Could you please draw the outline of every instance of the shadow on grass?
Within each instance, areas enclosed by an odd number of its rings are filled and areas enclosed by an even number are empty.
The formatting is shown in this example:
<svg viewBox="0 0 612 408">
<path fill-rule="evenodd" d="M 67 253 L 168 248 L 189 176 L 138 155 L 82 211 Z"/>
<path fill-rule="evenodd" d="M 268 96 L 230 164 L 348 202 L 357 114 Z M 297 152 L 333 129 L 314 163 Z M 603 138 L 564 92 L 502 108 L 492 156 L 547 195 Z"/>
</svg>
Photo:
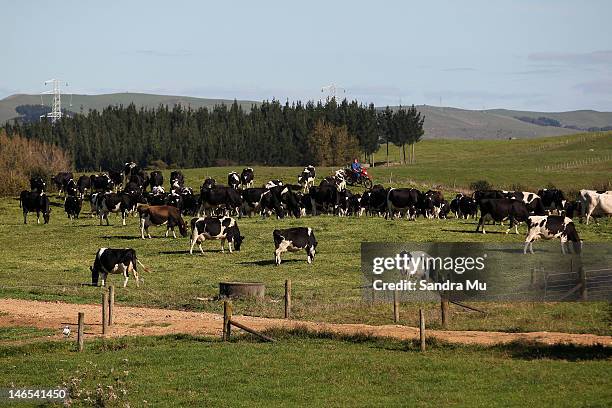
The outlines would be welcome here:
<svg viewBox="0 0 612 408">
<path fill-rule="evenodd" d="M 141 237 L 139 236 L 103 236 L 100 238 L 104 239 L 108 239 L 125 240 L 141 240 Z M 155 238 L 159 238 L 157 237 L 152 237 Z"/>
<path fill-rule="evenodd" d="M 540 343 L 524 342 L 518 341 L 503 345 L 494 347 L 506 353 L 511 357 L 515 359 L 529 360 L 548 359 L 572 361 L 597 360 L 607 360 L 612 359 L 612 348 L 599 344 L 587 346 L 581 345 L 565 344 L 545 345 Z"/>
<path fill-rule="evenodd" d="M 482 234 L 482 232 L 481 231 L 469 230 L 446 229 L 441 229 L 441 231 L 446 232 L 451 232 L 469 234 L 479 234 L 483 235 L 492 234 L 504 234 L 505 236 L 505 231 L 501 231 L 489 230 L 486 231 L 486 234 Z"/>
<path fill-rule="evenodd" d="M 162 254 L 166 254 L 170 255 L 175 254 L 185 254 L 189 255 L 189 249 L 185 249 L 187 250 L 161 251 L 157 253 Z M 206 249 L 203 251 L 206 253 L 219 253 L 222 251 L 218 250 Z M 193 256 L 199 255 L 203 255 L 202 254 L 199 249 L 194 249 L 193 254 Z"/>
<path fill-rule="evenodd" d="M 246 265 L 251 265 L 264 266 L 275 265 L 275 261 L 272 259 L 269 259 L 265 260 L 249 261 L 239 262 L 239 264 Z M 281 267 L 283 264 L 290 263 L 305 262 L 305 260 L 295 259 L 289 259 L 287 260 L 283 260 L 281 264 Z"/>
</svg>

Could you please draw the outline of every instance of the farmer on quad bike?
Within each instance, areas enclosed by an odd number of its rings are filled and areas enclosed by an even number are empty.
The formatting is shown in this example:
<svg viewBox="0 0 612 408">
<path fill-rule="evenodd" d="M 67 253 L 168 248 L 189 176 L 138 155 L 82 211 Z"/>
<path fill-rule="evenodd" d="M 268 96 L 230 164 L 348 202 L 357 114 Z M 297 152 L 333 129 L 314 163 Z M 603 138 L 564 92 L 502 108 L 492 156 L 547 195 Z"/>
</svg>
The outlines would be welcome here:
<svg viewBox="0 0 612 408">
<path fill-rule="evenodd" d="M 368 174 L 366 169 L 362 167 L 357 158 L 356 157 L 350 167 L 350 170 L 346 172 L 349 177 L 347 183 L 351 185 L 361 185 L 367 189 L 372 188 L 372 182 L 371 178 Z"/>
<path fill-rule="evenodd" d="M 362 167 L 357 158 L 356 157 L 351 165 L 352 174 L 352 178 L 355 180 L 357 180 L 361 174 L 362 168 Z"/>
</svg>

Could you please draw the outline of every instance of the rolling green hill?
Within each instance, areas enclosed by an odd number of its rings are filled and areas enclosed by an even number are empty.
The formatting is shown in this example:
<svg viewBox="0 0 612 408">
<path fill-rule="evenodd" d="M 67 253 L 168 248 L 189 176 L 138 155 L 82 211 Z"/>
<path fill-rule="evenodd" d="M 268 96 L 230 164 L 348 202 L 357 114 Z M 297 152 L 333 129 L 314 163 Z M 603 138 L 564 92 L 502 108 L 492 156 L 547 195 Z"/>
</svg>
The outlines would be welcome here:
<svg viewBox="0 0 612 408">
<path fill-rule="evenodd" d="M 576 126 L 583 129 L 587 129 L 591 127 L 601 127 L 612 126 L 612 112 L 600 112 L 592 110 L 581 110 L 565 112 L 543 112 L 521 111 L 502 109 L 485 110 L 486 113 L 514 118 L 517 117 L 525 117 L 534 118 L 544 117 L 557 120 L 564 126 Z"/>
</svg>

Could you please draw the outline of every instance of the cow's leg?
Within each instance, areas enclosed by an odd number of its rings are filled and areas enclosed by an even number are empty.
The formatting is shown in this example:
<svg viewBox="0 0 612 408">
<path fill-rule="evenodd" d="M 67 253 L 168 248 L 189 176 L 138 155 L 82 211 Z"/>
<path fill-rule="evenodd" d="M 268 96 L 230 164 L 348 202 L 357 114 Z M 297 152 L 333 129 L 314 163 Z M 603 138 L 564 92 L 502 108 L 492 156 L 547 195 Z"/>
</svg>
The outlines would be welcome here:
<svg viewBox="0 0 612 408">
<path fill-rule="evenodd" d="M 280 256 L 282 252 L 280 248 L 277 248 L 275 251 L 275 263 L 276 265 L 280 265 L 281 263 L 281 256 Z"/>
<path fill-rule="evenodd" d="M 568 240 L 563 237 L 561 237 L 560 240 L 562 254 L 564 255 L 568 253 L 566 250 L 565 246 L 567 241 Z M 569 245 L 568 246 L 569 248 Z"/>
<path fill-rule="evenodd" d="M 228 241 L 228 246 L 230 254 L 233 253 L 233 248 L 232 250 L 233 245 L 233 241 Z"/>
<path fill-rule="evenodd" d="M 40 211 L 38 210 L 36 211 L 37 217 L 37 224 L 40 224 Z"/>
<path fill-rule="evenodd" d="M 133 264 L 130 262 L 129 266 L 129 270 L 130 268 L 132 272 L 136 282 L 136 286 L 139 287 L 139 276 L 137 271 Z"/>
<path fill-rule="evenodd" d="M 144 233 L 145 231 L 145 219 L 143 218 L 140 219 L 141 233 L 141 239 L 143 239 L 144 241 L 145 237 Z"/>
<path fill-rule="evenodd" d="M 27 224 L 27 211 L 25 211 L 23 212 L 24 224 Z"/>
<path fill-rule="evenodd" d="M 107 273 L 105 272 L 102 273 L 101 286 L 104 287 L 105 285 L 105 284 L 107 277 Z"/>
<path fill-rule="evenodd" d="M 106 213 L 105 217 L 106 221 L 106 225 L 108 226 L 110 225 L 109 220 L 109 216 L 108 218 L 109 213 Z"/>
<path fill-rule="evenodd" d="M 171 228 L 173 237 L 175 239 L 177 238 L 175 232 L 174 227 Z"/>
<path fill-rule="evenodd" d="M 202 240 L 202 241 L 198 243 L 199 247 L 200 250 L 202 254 L 204 254 L 204 250 L 203 249 L 202 244 L 204 240 Z"/>
<path fill-rule="evenodd" d="M 126 220 L 127 214 L 127 210 L 123 210 L 121 213 L 122 221 L 122 225 L 125 226 L 126 226 Z"/>
<path fill-rule="evenodd" d="M 224 252 L 224 248 L 225 240 L 223 237 L 221 240 L 221 250 L 223 254 Z"/>
<path fill-rule="evenodd" d="M 306 247 L 307 259 L 307 263 L 310 264 L 313 262 L 314 254 L 314 248 L 310 246 L 308 246 Z"/>
</svg>

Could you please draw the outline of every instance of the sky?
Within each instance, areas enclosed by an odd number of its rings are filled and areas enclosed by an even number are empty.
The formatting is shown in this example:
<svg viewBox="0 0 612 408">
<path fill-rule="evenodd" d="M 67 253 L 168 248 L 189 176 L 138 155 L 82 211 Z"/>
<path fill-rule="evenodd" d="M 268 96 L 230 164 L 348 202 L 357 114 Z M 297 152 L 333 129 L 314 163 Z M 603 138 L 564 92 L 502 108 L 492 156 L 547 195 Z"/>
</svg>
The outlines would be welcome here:
<svg viewBox="0 0 612 408">
<path fill-rule="evenodd" d="M 0 99 L 14 93 L 39 93 L 48 89 L 43 81 L 58 77 L 68 83 L 67 92 L 94 94 L 130 91 L 215 98 L 258 100 L 318 100 L 326 95 L 321 87 L 335 83 L 338 95 L 376 105 L 425 104 L 475 109 L 503 108 L 544 111 L 560 111 L 580 109 L 612 110 L 612 1 L 518 1 L 259 1 L 60 1 L 18 1 L 2 3 L 0 85 Z"/>
</svg>

